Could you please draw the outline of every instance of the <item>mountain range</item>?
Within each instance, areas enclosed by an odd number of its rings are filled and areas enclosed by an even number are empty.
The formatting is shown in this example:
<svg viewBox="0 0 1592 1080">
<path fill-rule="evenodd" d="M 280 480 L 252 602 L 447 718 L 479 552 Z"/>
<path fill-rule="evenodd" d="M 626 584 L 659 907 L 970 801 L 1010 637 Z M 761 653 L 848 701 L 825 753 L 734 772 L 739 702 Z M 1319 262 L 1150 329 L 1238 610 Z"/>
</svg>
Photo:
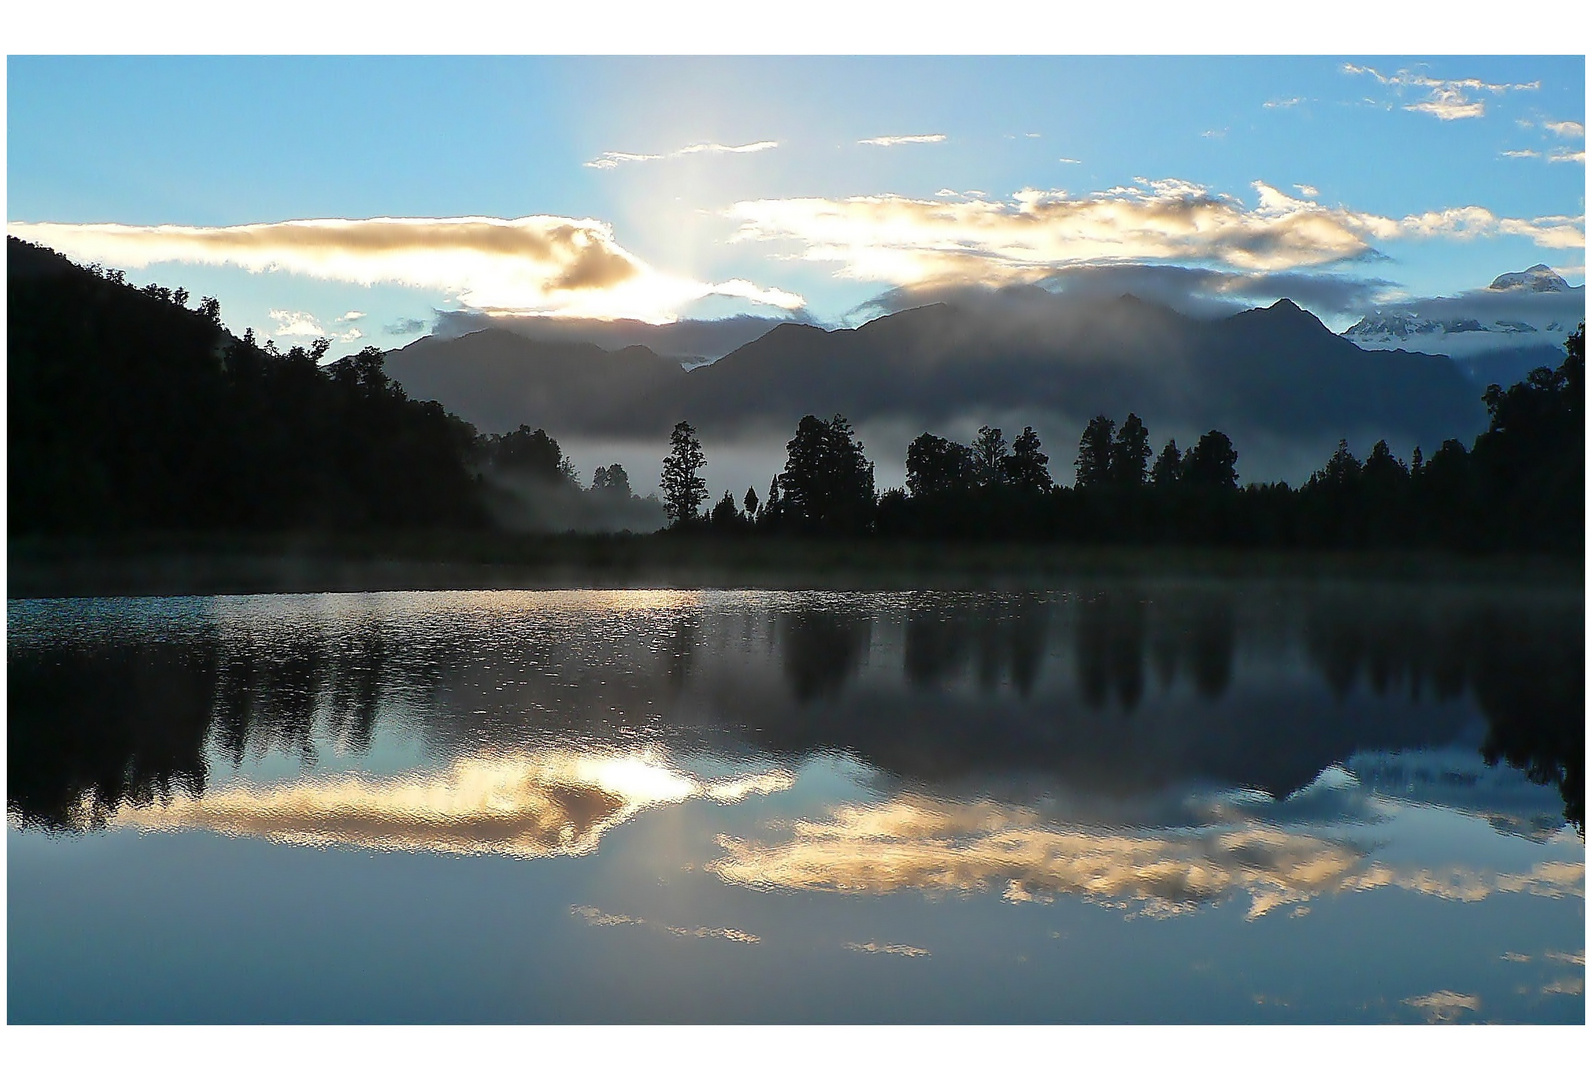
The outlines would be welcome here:
<svg viewBox="0 0 1592 1080">
<path fill-rule="evenodd" d="M 1214 320 L 1193 318 L 1129 295 L 1102 302 L 1031 290 L 991 296 L 984 303 L 934 304 L 886 315 L 855 329 L 830 330 L 784 322 L 712 363 L 691 367 L 641 346 L 608 350 L 589 343 L 538 341 L 495 327 L 450 339 L 426 338 L 387 355 L 387 371 L 416 398 L 432 398 L 484 430 L 508 430 L 522 423 L 544 428 L 561 440 L 661 441 L 680 418 L 722 444 L 783 443 L 802 414 L 843 414 L 873 440 L 876 460 L 904 457 L 905 443 L 924 429 L 965 439 L 984 422 L 1016 430 L 1031 423 L 1052 447 L 1053 474 L 1066 483 L 1070 447 L 1089 418 L 1100 412 L 1122 421 L 1131 410 L 1145 420 L 1157 442 L 1175 436 L 1183 445 L 1213 427 L 1229 434 L 1246 458 L 1239 468 L 1246 480 L 1301 479 L 1345 437 L 1362 452 L 1381 437 L 1406 456 L 1417 443 L 1430 452 L 1446 438 L 1468 439 L 1484 427 L 1485 415 L 1476 385 L 1446 357 L 1403 351 L 1367 351 L 1288 300 Z"/>
<path fill-rule="evenodd" d="M 1412 300 L 1384 307 L 1366 315 L 1342 334 L 1366 350 L 1401 349 L 1447 355 L 1479 386 L 1512 384 L 1535 366 L 1555 366 L 1562 358 L 1565 337 L 1585 318 L 1585 286 L 1571 286 L 1546 264 L 1537 264 L 1523 271 L 1501 274 L 1486 288 L 1466 291 L 1456 296 Z"/>
</svg>

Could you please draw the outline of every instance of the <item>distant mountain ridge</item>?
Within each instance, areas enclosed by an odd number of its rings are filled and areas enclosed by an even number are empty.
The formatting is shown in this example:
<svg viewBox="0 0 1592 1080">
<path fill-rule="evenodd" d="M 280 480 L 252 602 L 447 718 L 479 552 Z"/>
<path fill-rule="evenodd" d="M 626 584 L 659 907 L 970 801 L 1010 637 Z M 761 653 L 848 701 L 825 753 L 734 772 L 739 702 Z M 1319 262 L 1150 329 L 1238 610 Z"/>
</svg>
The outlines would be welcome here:
<svg viewBox="0 0 1592 1080">
<path fill-rule="evenodd" d="M 1131 410 L 1167 431 L 1202 432 L 1211 428 L 1329 449 L 1339 437 L 1382 436 L 1397 446 L 1435 446 L 1447 437 L 1469 438 L 1483 427 L 1485 415 L 1474 387 L 1447 358 L 1408 352 L 1367 352 L 1289 300 L 1215 320 L 1197 320 L 1128 294 L 1106 302 L 1028 295 L 985 305 L 935 304 L 890 314 L 855 329 L 831 330 L 785 322 L 712 364 L 688 370 L 641 347 L 610 352 L 588 345 L 536 342 L 491 329 L 448 341 L 427 338 L 388 355 L 387 371 L 418 398 L 433 398 L 485 430 L 506 430 L 525 422 L 559 436 L 659 438 L 679 419 L 688 419 L 706 435 L 730 436 L 756 429 L 789 431 L 801 415 L 842 413 L 858 424 L 886 420 L 925 430 L 966 419 L 995 423 L 1001 417 L 1049 418 L 1052 441 L 1097 412 L 1121 419 Z"/>
<path fill-rule="evenodd" d="M 1508 386 L 1536 366 L 1555 366 L 1562 357 L 1565 337 L 1585 318 L 1585 287 L 1571 286 L 1547 265 L 1538 263 L 1522 271 L 1500 274 L 1485 289 L 1474 289 L 1455 296 L 1406 301 L 1367 314 L 1342 334 L 1345 338 L 1368 350 L 1408 349 L 1449 356 L 1479 388 L 1494 382 Z"/>
</svg>

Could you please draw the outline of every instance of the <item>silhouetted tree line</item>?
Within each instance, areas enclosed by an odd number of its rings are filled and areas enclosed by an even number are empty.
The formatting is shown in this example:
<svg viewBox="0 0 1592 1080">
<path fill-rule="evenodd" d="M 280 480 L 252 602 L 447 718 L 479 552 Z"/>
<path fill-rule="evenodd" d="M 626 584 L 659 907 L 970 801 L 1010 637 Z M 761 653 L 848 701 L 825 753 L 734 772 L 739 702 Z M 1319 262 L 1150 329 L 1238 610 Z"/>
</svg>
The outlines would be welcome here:
<svg viewBox="0 0 1592 1080">
<path fill-rule="evenodd" d="M 1574 553 L 1582 549 L 1584 506 L 1584 324 L 1566 341 L 1566 358 L 1557 369 L 1539 368 L 1508 390 L 1494 385 L 1483 396 L 1491 421 L 1468 450 L 1459 439 L 1448 440 L 1427 460 L 1418 446 L 1407 464 L 1380 440 L 1362 462 L 1343 440 L 1331 458 L 1297 489 L 1285 483 L 1239 485 L 1238 454 L 1227 434 L 1212 429 L 1184 451 L 1171 439 L 1156 453 L 1145 423 L 1131 412 L 1121 425 L 1103 415 L 1091 419 L 1080 438 L 1072 487 L 1056 485 L 1039 438 L 1030 426 L 1009 444 L 1000 428 L 983 427 L 969 446 L 925 431 L 907 448 L 905 488 L 875 494 L 872 464 L 845 418 L 802 417 L 789 444 L 786 469 L 773 478 L 765 500 L 752 488 L 739 501 L 727 490 L 704 516 L 707 489 L 699 474 L 707 459 L 690 423 L 677 424 L 662 480 L 671 527 L 735 534 L 774 533 L 938 539 L 1056 541 L 1107 544 L 1191 544 L 1294 548 L 1443 548 L 1474 552 L 1517 550 Z"/>
<path fill-rule="evenodd" d="M 542 429 L 483 436 L 434 402 L 414 402 L 384 374 L 378 348 L 325 365 L 327 339 L 285 350 L 226 332 L 214 297 L 190 309 L 186 290 L 130 286 L 120 271 L 76 266 L 52 252 L 10 237 L 8 244 L 9 505 L 12 535 L 136 531 L 522 527 L 611 531 L 649 528 L 658 510 L 635 498 L 622 465 L 605 466 L 583 490 L 556 441 Z M 1404 463 L 1381 441 L 1360 461 L 1345 443 L 1304 485 L 1238 483 L 1238 453 L 1225 433 L 1211 430 L 1185 451 L 1168 441 L 1157 454 L 1142 419 L 1095 416 L 1080 438 L 1073 486 L 1055 485 L 1039 437 L 1028 427 L 1009 443 L 1001 429 L 986 427 L 966 446 L 925 431 L 907 449 L 905 490 L 876 491 L 873 466 L 846 418 L 803 416 L 766 494 L 725 492 L 706 512 L 705 453 L 690 423 L 677 424 L 660 479 L 663 509 L 672 527 L 740 534 L 1317 548 L 1403 547 L 1580 552 L 1584 518 L 1584 325 L 1568 338 L 1564 363 L 1485 394 L 1490 426 L 1468 447 L 1456 439 Z"/>
<path fill-rule="evenodd" d="M 253 530 L 481 525 L 486 521 L 470 466 L 474 431 L 434 402 L 413 402 L 383 372 L 379 348 L 323 366 L 329 340 L 283 350 L 270 341 L 258 345 L 251 330 L 238 340 L 221 327 L 219 303 L 208 297 L 190 310 L 186 290 L 128 286 L 121 272 L 79 267 L 48 251 L 12 238 L 8 240 L 9 509 L 11 534 L 99 533 L 132 530 Z"/>
</svg>

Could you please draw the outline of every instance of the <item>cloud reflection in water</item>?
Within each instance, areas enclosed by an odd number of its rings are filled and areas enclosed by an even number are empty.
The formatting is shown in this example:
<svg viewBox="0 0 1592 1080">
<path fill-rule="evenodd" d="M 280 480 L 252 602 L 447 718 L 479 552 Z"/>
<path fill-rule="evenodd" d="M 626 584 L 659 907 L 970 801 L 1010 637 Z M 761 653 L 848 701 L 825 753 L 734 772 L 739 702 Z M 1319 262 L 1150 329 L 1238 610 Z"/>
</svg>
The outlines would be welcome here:
<svg viewBox="0 0 1592 1080">
<path fill-rule="evenodd" d="M 835 808 L 826 820 L 795 821 L 784 839 L 762 840 L 718 836 L 723 854 L 705 867 L 728 883 L 752 887 L 882 894 L 912 889 L 934 892 L 1001 889 L 1008 902 L 1047 902 L 1064 894 L 1153 916 L 1182 914 L 1209 905 L 1247 898 L 1249 920 L 1281 907 L 1299 905 L 1325 893 L 1394 887 L 1446 899 L 1476 902 L 1495 893 L 1522 892 L 1548 896 L 1584 896 L 1584 864 L 1543 860 L 1521 874 L 1457 866 L 1431 868 L 1390 866 L 1373 860 L 1369 848 L 1343 838 L 1337 828 L 1318 836 L 1293 824 L 1278 824 L 1246 817 L 1239 802 L 1209 824 L 1181 828 L 1136 829 L 1084 826 L 1051 820 L 1034 809 L 988 801 L 965 801 L 903 794 L 877 805 L 848 805 Z"/>
<path fill-rule="evenodd" d="M 356 774 L 310 777 L 272 787 L 243 784 L 199 796 L 177 795 L 161 805 L 121 807 L 111 825 L 157 831 L 207 829 L 224 835 L 261 837 L 278 842 L 313 845 L 346 844 L 369 849 L 529 857 L 590 854 L 606 831 L 648 807 L 699 798 L 728 802 L 789 787 L 795 778 L 778 771 L 714 781 L 701 780 L 671 767 L 652 754 L 550 753 L 457 758 L 444 772 L 378 779 Z"/>
</svg>

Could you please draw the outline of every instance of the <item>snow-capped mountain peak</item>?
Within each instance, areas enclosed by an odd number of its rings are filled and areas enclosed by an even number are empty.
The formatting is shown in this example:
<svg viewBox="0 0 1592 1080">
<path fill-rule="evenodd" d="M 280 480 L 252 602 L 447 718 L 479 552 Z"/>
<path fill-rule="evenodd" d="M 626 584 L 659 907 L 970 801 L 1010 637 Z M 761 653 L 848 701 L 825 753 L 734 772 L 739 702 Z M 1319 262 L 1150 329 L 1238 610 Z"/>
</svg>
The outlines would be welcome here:
<svg viewBox="0 0 1592 1080">
<path fill-rule="evenodd" d="M 1520 272 L 1506 273 L 1499 276 L 1489 285 L 1489 289 L 1497 291 L 1557 292 L 1568 292 L 1570 288 L 1566 281 L 1545 264 L 1538 264 Z"/>
<path fill-rule="evenodd" d="M 1366 350 L 1403 350 L 1448 355 L 1479 385 L 1511 383 L 1537 365 L 1555 366 L 1563 356 L 1565 336 L 1585 318 L 1585 286 L 1571 286 L 1547 265 L 1537 264 L 1522 271 L 1500 274 L 1488 287 L 1471 289 L 1453 296 L 1409 300 L 1389 305 L 1367 314 L 1341 335 Z"/>
</svg>

